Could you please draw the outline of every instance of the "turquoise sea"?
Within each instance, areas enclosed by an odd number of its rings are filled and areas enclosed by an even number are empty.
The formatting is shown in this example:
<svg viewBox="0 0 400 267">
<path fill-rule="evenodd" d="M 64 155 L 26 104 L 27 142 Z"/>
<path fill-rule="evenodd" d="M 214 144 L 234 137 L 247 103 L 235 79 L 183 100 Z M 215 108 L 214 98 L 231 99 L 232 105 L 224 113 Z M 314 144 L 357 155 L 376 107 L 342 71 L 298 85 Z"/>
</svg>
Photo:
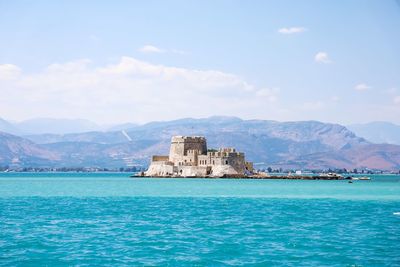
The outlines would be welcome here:
<svg viewBox="0 0 400 267">
<path fill-rule="evenodd" d="M 129 178 L 127 174 L 93 173 L 1 173 L 0 178 L 0 266 L 400 266 L 400 175 L 372 176 L 372 181 L 355 181 L 351 184 L 345 181 L 249 180 L 227 179 L 163 179 Z"/>
</svg>

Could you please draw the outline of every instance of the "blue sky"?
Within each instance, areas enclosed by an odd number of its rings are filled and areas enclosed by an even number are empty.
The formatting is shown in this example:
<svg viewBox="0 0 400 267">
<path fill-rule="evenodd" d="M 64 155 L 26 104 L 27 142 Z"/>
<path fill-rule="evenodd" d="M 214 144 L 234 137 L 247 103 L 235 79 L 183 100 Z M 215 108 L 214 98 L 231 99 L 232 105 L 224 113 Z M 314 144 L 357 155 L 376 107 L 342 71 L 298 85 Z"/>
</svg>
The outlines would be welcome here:
<svg viewBox="0 0 400 267">
<path fill-rule="evenodd" d="M 395 1 L 342 1 L 27 1 L 0 1 L 0 88 L 2 95 L 0 99 L 0 117 L 13 120 L 22 120 L 35 117 L 84 118 L 100 123 L 141 122 L 216 115 L 228 115 L 251 119 L 294 120 L 318 120 L 345 124 L 381 120 L 400 123 L 400 3 Z"/>
</svg>

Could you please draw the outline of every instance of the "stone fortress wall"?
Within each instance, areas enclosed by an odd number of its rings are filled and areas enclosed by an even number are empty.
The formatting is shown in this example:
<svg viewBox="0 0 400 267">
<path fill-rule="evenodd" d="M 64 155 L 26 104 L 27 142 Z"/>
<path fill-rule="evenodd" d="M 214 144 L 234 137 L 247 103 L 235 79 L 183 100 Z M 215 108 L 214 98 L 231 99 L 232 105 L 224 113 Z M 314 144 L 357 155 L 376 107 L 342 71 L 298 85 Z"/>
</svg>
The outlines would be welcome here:
<svg viewBox="0 0 400 267">
<path fill-rule="evenodd" d="M 246 175 L 253 172 L 253 166 L 251 162 L 246 162 L 244 153 L 238 152 L 233 148 L 222 148 L 218 150 L 207 150 L 207 143 L 205 137 L 197 136 L 174 136 L 171 140 L 171 144 L 169 156 L 153 156 L 149 169 L 145 172 L 145 176 L 149 176 L 194 177 L 200 177 L 213 176 L 217 177 L 231 175 L 235 176 L 240 175 Z"/>
</svg>

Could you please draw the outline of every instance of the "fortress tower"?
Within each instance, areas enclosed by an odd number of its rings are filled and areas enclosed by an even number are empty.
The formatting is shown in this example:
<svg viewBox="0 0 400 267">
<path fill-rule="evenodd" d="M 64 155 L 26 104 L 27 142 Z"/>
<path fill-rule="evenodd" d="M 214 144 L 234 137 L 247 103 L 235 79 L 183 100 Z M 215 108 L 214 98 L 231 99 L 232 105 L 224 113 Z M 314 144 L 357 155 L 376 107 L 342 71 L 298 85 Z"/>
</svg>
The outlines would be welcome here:
<svg viewBox="0 0 400 267">
<path fill-rule="evenodd" d="M 187 156 L 194 155 L 207 155 L 207 146 L 205 137 L 197 136 L 173 136 L 171 140 L 171 144 L 169 156 L 169 162 L 173 162 L 177 165 L 181 165 L 186 164 L 188 160 Z M 195 161 L 197 166 L 197 160 L 193 160 L 193 164 Z"/>
</svg>

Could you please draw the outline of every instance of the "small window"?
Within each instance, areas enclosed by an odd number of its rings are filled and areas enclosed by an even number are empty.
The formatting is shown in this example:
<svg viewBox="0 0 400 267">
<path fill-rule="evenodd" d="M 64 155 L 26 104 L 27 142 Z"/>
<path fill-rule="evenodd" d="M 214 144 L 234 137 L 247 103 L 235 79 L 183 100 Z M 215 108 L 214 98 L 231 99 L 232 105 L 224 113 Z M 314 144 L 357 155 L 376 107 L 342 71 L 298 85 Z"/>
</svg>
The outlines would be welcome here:
<svg viewBox="0 0 400 267">
<path fill-rule="evenodd" d="M 226 160 L 225 163 L 228 164 L 228 160 Z"/>
</svg>

